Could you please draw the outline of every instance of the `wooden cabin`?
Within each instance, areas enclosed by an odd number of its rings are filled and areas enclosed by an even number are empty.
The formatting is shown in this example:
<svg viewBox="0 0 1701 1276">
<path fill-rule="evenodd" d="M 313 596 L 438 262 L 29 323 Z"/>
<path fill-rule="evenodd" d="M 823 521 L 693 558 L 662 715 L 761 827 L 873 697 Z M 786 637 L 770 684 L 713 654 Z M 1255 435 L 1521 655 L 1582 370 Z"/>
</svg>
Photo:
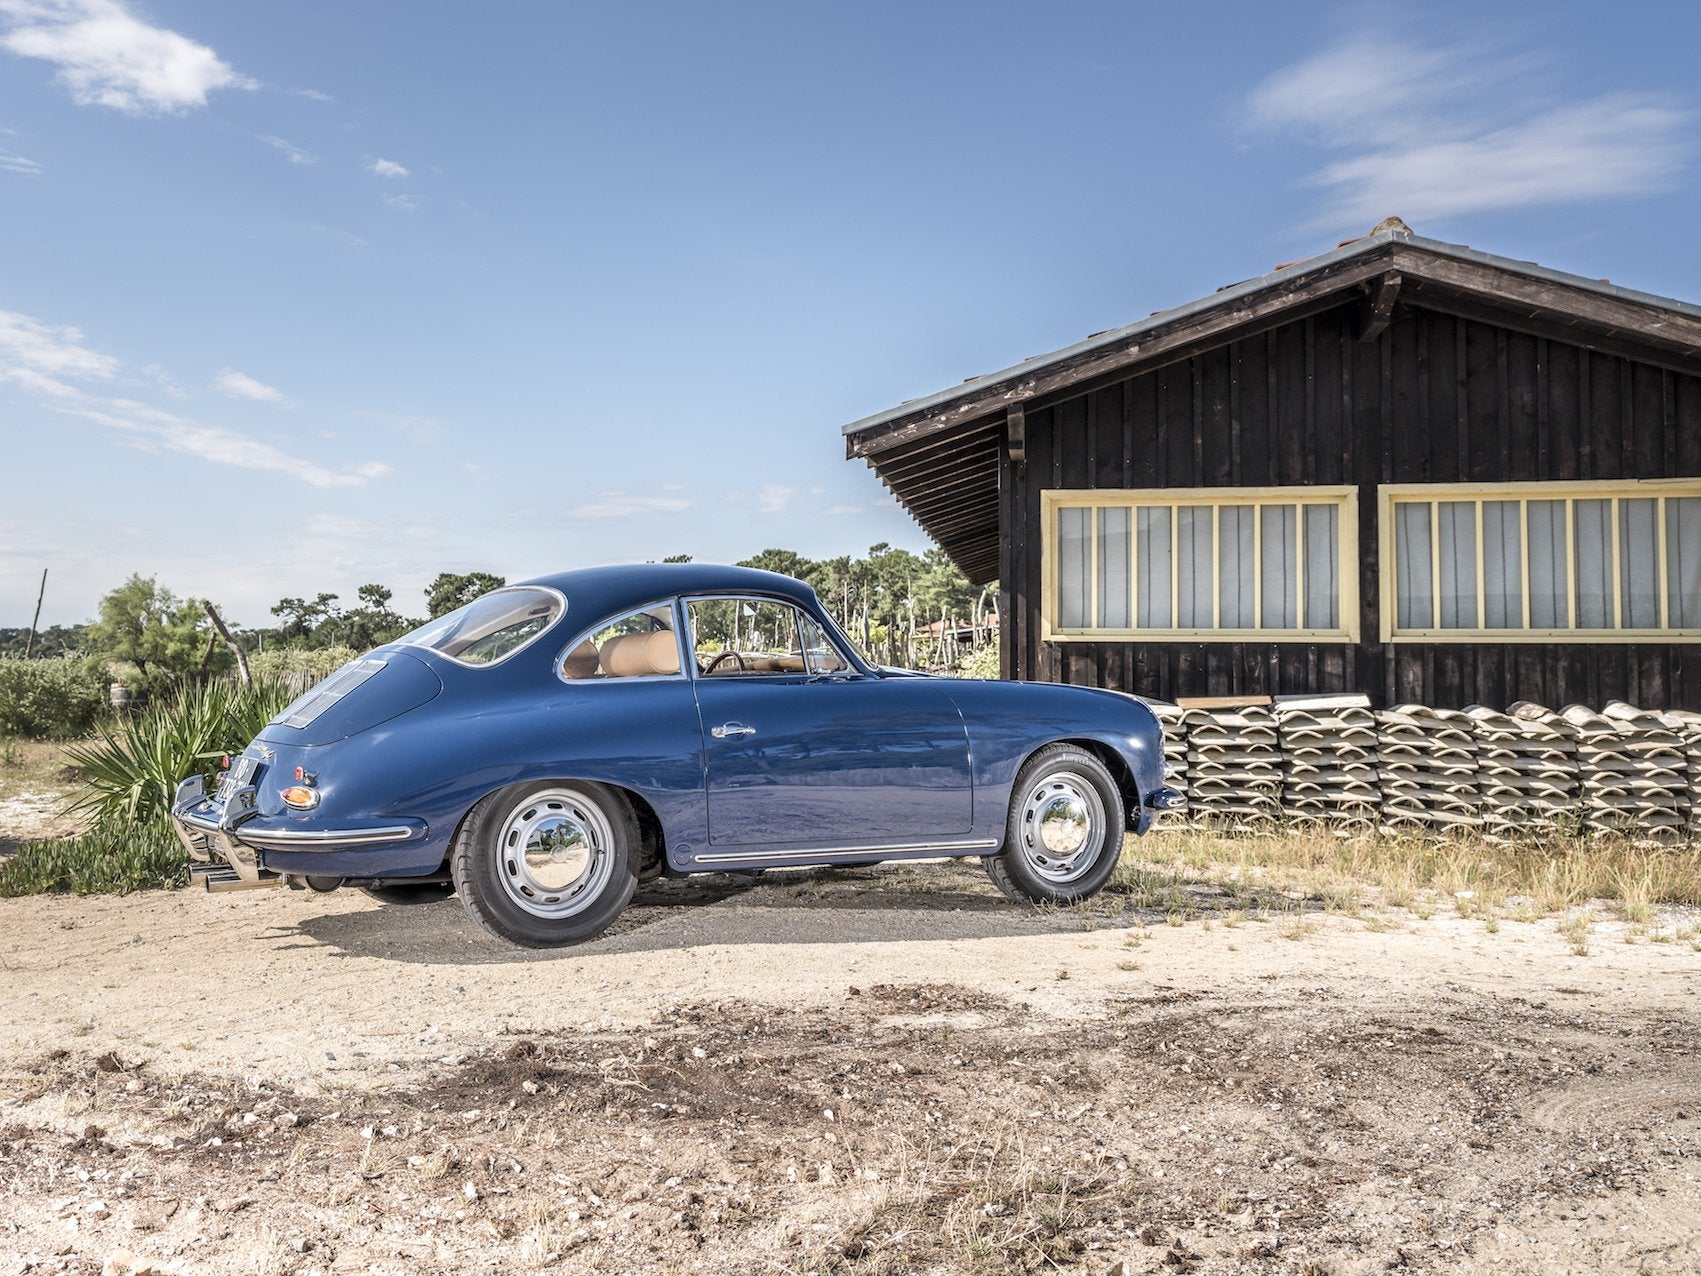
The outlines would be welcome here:
<svg viewBox="0 0 1701 1276">
<path fill-rule="evenodd" d="M 972 581 L 1001 580 L 1003 676 L 1109 687 L 1155 697 L 1364 691 L 1377 703 L 1506 706 L 1518 700 L 1701 709 L 1701 307 L 1419 237 L 1395 227 L 1192 303 L 845 426 L 847 456 L 863 459 Z"/>
</svg>

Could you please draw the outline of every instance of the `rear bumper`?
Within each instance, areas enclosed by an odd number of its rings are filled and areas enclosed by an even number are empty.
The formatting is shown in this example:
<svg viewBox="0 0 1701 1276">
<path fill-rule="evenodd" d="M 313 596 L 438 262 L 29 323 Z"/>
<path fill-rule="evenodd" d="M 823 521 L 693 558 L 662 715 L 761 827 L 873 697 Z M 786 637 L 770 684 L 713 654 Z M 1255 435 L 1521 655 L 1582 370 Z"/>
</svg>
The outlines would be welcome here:
<svg viewBox="0 0 1701 1276">
<path fill-rule="evenodd" d="M 238 789 L 222 802 L 206 795 L 202 778 L 197 774 L 180 783 L 170 812 L 173 828 L 193 859 L 204 862 L 219 858 L 247 881 L 256 881 L 269 872 L 267 853 L 290 860 L 277 871 L 302 871 L 299 853 L 308 853 L 309 863 L 315 854 L 335 853 L 424 839 L 427 827 L 423 821 L 396 821 L 392 823 L 338 827 L 303 827 L 276 817 L 263 817 L 255 810 L 253 788 Z"/>
</svg>

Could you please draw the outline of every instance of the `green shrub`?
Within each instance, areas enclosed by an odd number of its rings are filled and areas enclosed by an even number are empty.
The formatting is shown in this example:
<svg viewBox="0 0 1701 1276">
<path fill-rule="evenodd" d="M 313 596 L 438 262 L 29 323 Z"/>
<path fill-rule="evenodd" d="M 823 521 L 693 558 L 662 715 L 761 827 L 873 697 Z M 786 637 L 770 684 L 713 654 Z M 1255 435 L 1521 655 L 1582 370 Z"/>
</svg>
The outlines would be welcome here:
<svg viewBox="0 0 1701 1276">
<path fill-rule="evenodd" d="M 22 845 L 15 854 L 0 863 L 0 897 L 56 893 L 90 894 L 179 887 L 187 884 L 189 858 L 176 836 L 160 824 L 134 825 L 111 821 L 102 823 L 80 837 L 39 841 Z"/>
<path fill-rule="evenodd" d="M 0 657 L 0 734 L 11 737 L 38 739 L 70 739 L 86 736 L 109 711 L 107 678 L 87 661 L 72 655 L 51 658 L 26 660 L 18 657 Z"/>
<path fill-rule="evenodd" d="M 265 680 L 288 681 L 299 687 L 304 680 L 297 675 L 305 675 L 317 683 L 357 657 L 358 653 L 346 646 L 320 648 L 276 648 L 247 656 L 250 669 L 257 682 Z"/>
<path fill-rule="evenodd" d="M 967 679 L 995 680 L 999 678 L 999 649 L 996 640 L 973 650 L 961 660 L 956 671 L 957 676 Z"/>
<path fill-rule="evenodd" d="M 99 820 L 125 820 L 135 824 L 163 822 L 178 784 L 191 774 L 211 775 L 217 758 L 241 751 L 292 698 L 286 688 L 275 680 L 258 680 L 248 689 L 223 680 L 180 686 L 175 694 L 126 719 L 100 729 L 94 740 L 66 748 L 66 757 L 84 776 L 89 790 L 71 809 L 90 811 Z"/>
</svg>

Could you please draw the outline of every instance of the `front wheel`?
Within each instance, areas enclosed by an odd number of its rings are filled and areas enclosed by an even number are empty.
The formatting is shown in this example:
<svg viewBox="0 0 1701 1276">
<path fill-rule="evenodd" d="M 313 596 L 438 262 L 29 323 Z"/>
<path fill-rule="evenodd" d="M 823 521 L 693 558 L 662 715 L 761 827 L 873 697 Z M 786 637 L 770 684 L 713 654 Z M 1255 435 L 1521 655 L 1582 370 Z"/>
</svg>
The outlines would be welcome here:
<svg viewBox="0 0 1701 1276">
<path fill-rule="evenodd" d="M 593 783 L 552 781 L 511 787 L 488 796 L 471 811 L 456 839 L 450 861 L 455 888 L 471 918 L 495 937 L 526 947 L 558 947 L 594 938 L 612 924 L 635 892 L 641 855 L 639 830 L 630 806 L 618 793 Z"/>
<path fill-rule="evenodd" d="M 991 880 L 1010 898 L 1023 902 L 1069 904 L 1092 897 L 1104 887 L 1119 860 L 1125 817 L 1122 795 L 1103 762 L 1078 746 L 1059 744 L 1042 747 L 1021 768 L 1013 789 L 1004 842 L 999 854 L 983 859 Z"/>
</svg>

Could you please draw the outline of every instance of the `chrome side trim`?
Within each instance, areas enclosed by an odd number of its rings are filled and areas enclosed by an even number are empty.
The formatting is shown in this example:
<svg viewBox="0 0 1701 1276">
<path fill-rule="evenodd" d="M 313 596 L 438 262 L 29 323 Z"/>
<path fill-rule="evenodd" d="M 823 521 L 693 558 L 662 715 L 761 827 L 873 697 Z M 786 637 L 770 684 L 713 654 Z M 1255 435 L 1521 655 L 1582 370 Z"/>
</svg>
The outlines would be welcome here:
<svg viewBox="0 0 1701 1276">
<path fill-rule="evenodd" d="M 853 855 L 864 856 L 873 854 L 887 855 L 936 851 L 943 852 L 993 849 L 1001 844 L 995 839 L 982 840 L 851 847 L 817 848 L 781 851 L 765 851 L 753 849 L 732 853 L 701 854 L 692 857 L 692 862 L 701 863 L 753 860 L 785 860 Z"/>
<path fill-rule="evenodd" d="M 242 840 L 253 845 L 270 849 L 285 849 L 330 844 L 339 846 L 358 845 L 404 840 L 415 835 L 416 830 L 407 826 L 385 826 L 365 829 L 289 830 L 258 831 L 251 828 L 243 831 Z"/>
</svg>

